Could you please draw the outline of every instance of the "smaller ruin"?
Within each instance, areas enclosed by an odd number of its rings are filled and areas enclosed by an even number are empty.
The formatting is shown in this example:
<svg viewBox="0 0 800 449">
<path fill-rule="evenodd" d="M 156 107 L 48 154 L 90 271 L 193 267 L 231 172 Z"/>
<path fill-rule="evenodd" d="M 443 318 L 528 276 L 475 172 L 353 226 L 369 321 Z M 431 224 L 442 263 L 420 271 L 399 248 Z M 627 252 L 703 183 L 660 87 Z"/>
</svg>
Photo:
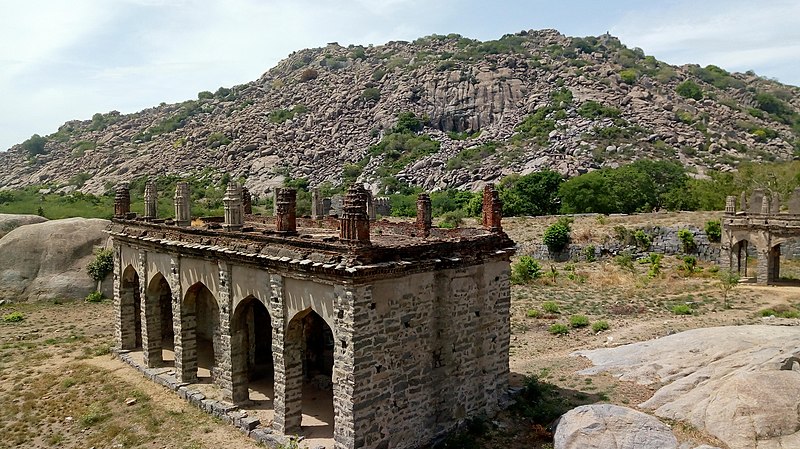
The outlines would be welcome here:
<svg viewBox="0 0 800 449">
<path fill-rule="evenodd" d="M 756 283 L 764 285 L 777 283 L 780 279 L 780 269 L 781 247 L 794 239 L 800 237 L 800 187 L 793 192 L 785 204 L 778 195 L 761 189 L 755 189 L 751 194 L 749 201 L 744 191 L 740 194 L 738 211 L 736 196 L 727 196 L 725 212 L 722 221 L 722 255 L 728 254 L 728 265 L 731 271 L 739 273 L 743 278 L 755 279 Z M 756 259 L 756 272 L 748 268 L 747 260 L 754 255 Z"/>
<path fill-rule="evenodd" d="M 500 407 L 508 387 L 510 328 L 510 259 L 516 246 L 502 230 L 500 199 L 491 184 L 484 192 L 482 228 L 439 229 L 432 224 L 430 196 L 422 193 L 417 200 L 417 221 L 399 223 L 375 219 L 376 201 L 362 186 L 351 186 L 342 200 L 338 217 L 326 216 L 319 192 L 313 192 L 312 217 L 297 217 L 295 189 L 274 189 L 274 218 L 249 213 L 251 199 L 238 183 L 229 183 L 224 196 L 224 217 L 192 219 L 188 184 L 179 182 L 174 193 L 175 218 L 158 218 L 156 185 L 147 183 L 145 217 L 132 215 L 127 184 L 117 187 L 114 216 L 108 232 L 113 239 L 116 350 L 121 357 L 182 396 L 239 427 L 260 441 L 327 430 L 336 449 L 402 449 L 423 446 L 451 431 L 467 418 L 493 415 Z M 237 406 L 250 404 L 254 394 L 269 400 L 259 405 L 271 415 L 262 421 L 237 412 Z M 215 385 L 223 398 L 214 402 L 189 387 L 202 382 Z M 309 409 L 321 410 L 330 417 L 321 429 L 306 421 Z"/>
</svg>

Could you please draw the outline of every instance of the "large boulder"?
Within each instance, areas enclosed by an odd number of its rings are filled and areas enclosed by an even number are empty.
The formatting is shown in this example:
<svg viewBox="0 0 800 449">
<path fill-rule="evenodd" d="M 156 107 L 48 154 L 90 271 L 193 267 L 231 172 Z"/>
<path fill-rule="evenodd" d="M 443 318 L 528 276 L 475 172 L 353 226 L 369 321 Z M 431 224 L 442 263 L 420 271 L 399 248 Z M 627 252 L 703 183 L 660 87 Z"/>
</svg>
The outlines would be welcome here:
<svg viewBox="0 0 800 449">
<path fill-rule="evenodd" d="M 12 214 L 0 214 L 0 238 L 1 238 L 11 231 L 23 225 L 39 223 L 47 221 L 46 218 L 36 215 Z"/>
<path fill-rule="evenodd" d="M 554 449 L 678 449 L 678 442 L 670 428 L 656 418 L 641 412 L 625 407 L 609 404 L 594 404 L 577 407 L 569 411 L 561 417 L 554 438 Z"/>
<path fill-rule="evenodd" d="M 644 384 L 662 384 L 651 399 L 639 405 L 660 417 L 684 421 L 718 438 L 734 449 L 772 449 L 800 447 L 800 328 L 793 326 L 754 325 L 696 329 L 654 340 L 612 348 L 576 352 L 592 360 L 595 366 L 581 372 L 587 374 L 609 371 L 622 379 Z"/>
<path fill-rule="evenodd" d="M 95 248 L 105 246 L 108 238 L 104 231 L 110 221 L 99 219 L 72 218 L 27 225 L 14 229 L 0 240 L 0 252 L 3 256 L 0 260 L 0 300 L 19 301 L 28 301 L 83 298 L 96 289 L 97 285 L 87 274 L 86 265 L 93 259 Z"/>
</svg>

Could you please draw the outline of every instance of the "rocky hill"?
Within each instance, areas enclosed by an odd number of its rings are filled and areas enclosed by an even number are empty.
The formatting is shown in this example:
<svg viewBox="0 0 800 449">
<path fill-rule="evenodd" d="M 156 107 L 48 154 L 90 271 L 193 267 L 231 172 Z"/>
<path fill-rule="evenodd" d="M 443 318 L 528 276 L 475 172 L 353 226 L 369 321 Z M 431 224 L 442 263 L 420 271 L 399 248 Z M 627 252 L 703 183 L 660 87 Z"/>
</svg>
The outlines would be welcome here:
<svg viewBox="0 0 800 449">
<path fill-rule="evenodd" d="M 116 182 L 148 175 L 171 174 L 205 176 L 218 181 L 224 173 L 243 178 L 254 193 L 282 182 L 285 176 L 306 177 L 312 185 L 358 178 L 383 191 L 403 181 L 429 189 L 452 187 L 472 189 L 511 173 L 527 173 L 547 167 L 569 176 L 642 158 L 675 159 L 702 177 L 708 170 L 732 170 L 743 160 L 790 160 L 800 152 L 800 90 L 752 74 L 731 74 L 717 67 L 671 66 L 624 46 L 613 36 L 570 38 L 550 29 L 507 35 L 496 41 L 481 42 L 456 35 L 424 37 L 412 42 L 392 42 L 379 46 L 341 46 L 337 44 L 295 52 L 254 82 L 198 94 L 198 100 L 162 105 L 131 114 L 97 113 L 90 120 L 66 122 L 57 133 L 17 145 L 0 155 L 0 188 L 17 188 L 36 183 L 100 194 Z M 398 136 L 398 113 L 423 119 L 416 135 Z"/>
</svg>

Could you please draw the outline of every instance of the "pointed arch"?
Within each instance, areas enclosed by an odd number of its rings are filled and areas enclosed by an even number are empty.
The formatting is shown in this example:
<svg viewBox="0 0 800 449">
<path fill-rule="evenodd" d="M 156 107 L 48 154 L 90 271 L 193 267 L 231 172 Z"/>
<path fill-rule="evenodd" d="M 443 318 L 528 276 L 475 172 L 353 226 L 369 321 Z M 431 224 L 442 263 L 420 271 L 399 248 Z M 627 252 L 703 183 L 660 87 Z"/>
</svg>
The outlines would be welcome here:
<svg viewBox="0 0 800 449">
<path fill-rule="evenodd" d="M 120 327 L 119 342 L 120 349 L 127 350 L 133 350 L 142 346 L 141 295 L 139 276 L 133 265 L 129 264 L 124 269 L 121 276 L 118 295 L 119 299 L 118 310 Z"/>
<path fill-rule="evenodd" d="M 217 378 L 217 359 L 222 352 L 221 341 L 220 319 L 218 301 L 209 288 L 203 282 L 197 282 L 187 289 L 182 302 L 181 315 L 182 348 L 186 356 L 186 373 L 191 379 L 193 371 L 194 377 L 208 378 L 212 381 Z"/>
<path fill-rule="evenodd" d="M 145 292 L 146 302 L 145 310 L 147 346 L 145 350 L 146 364 L 151 367 L 161 366 L 165 363 L 164 350 L 170 351 L 174 350 L 174 331 L 173 308 L 172 300 L 173 296 L 172 290 L 166 278 L 160 271 L 151 277 Z"/>
<path fill-rule="evenodd" d="M 274 372 L 272 346 L 272 326 L 271 317 L 265 304 L 256 297 L 249 295 L 238 303 L 231 320 L 231 345 L 232 393 L 234 403 L 242 403 L 250 400 L 250 391 L 251 386 L 259 388 L 260 397 L 266 397 L 268 402 L 272 401 L 274 390 Z"/>
</svg>

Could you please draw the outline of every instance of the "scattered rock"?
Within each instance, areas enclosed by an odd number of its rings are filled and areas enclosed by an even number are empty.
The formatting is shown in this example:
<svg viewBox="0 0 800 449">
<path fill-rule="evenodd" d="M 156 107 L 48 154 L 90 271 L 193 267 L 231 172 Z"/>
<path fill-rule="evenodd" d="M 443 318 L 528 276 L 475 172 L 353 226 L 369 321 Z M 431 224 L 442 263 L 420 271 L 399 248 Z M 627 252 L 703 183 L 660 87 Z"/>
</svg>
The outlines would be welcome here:
<svg viewBox="0 0 800 449">
<path fill-rule="evenodd" d="M 656 418 L 641 412 L 625 407 L 609 404 L 592 404 L 578 407 L 569 411 L 560 418 L 554 437 L 554 449 L 677 449 L 678 443 L 670 428 Z"/>
<path fill-rule="evenodd" d="M 125 400 L 125 404 L 128 406 L 132 406 L 136 404 L 137 402 L 136 398 L 128 398 Z"/>
</svg>

